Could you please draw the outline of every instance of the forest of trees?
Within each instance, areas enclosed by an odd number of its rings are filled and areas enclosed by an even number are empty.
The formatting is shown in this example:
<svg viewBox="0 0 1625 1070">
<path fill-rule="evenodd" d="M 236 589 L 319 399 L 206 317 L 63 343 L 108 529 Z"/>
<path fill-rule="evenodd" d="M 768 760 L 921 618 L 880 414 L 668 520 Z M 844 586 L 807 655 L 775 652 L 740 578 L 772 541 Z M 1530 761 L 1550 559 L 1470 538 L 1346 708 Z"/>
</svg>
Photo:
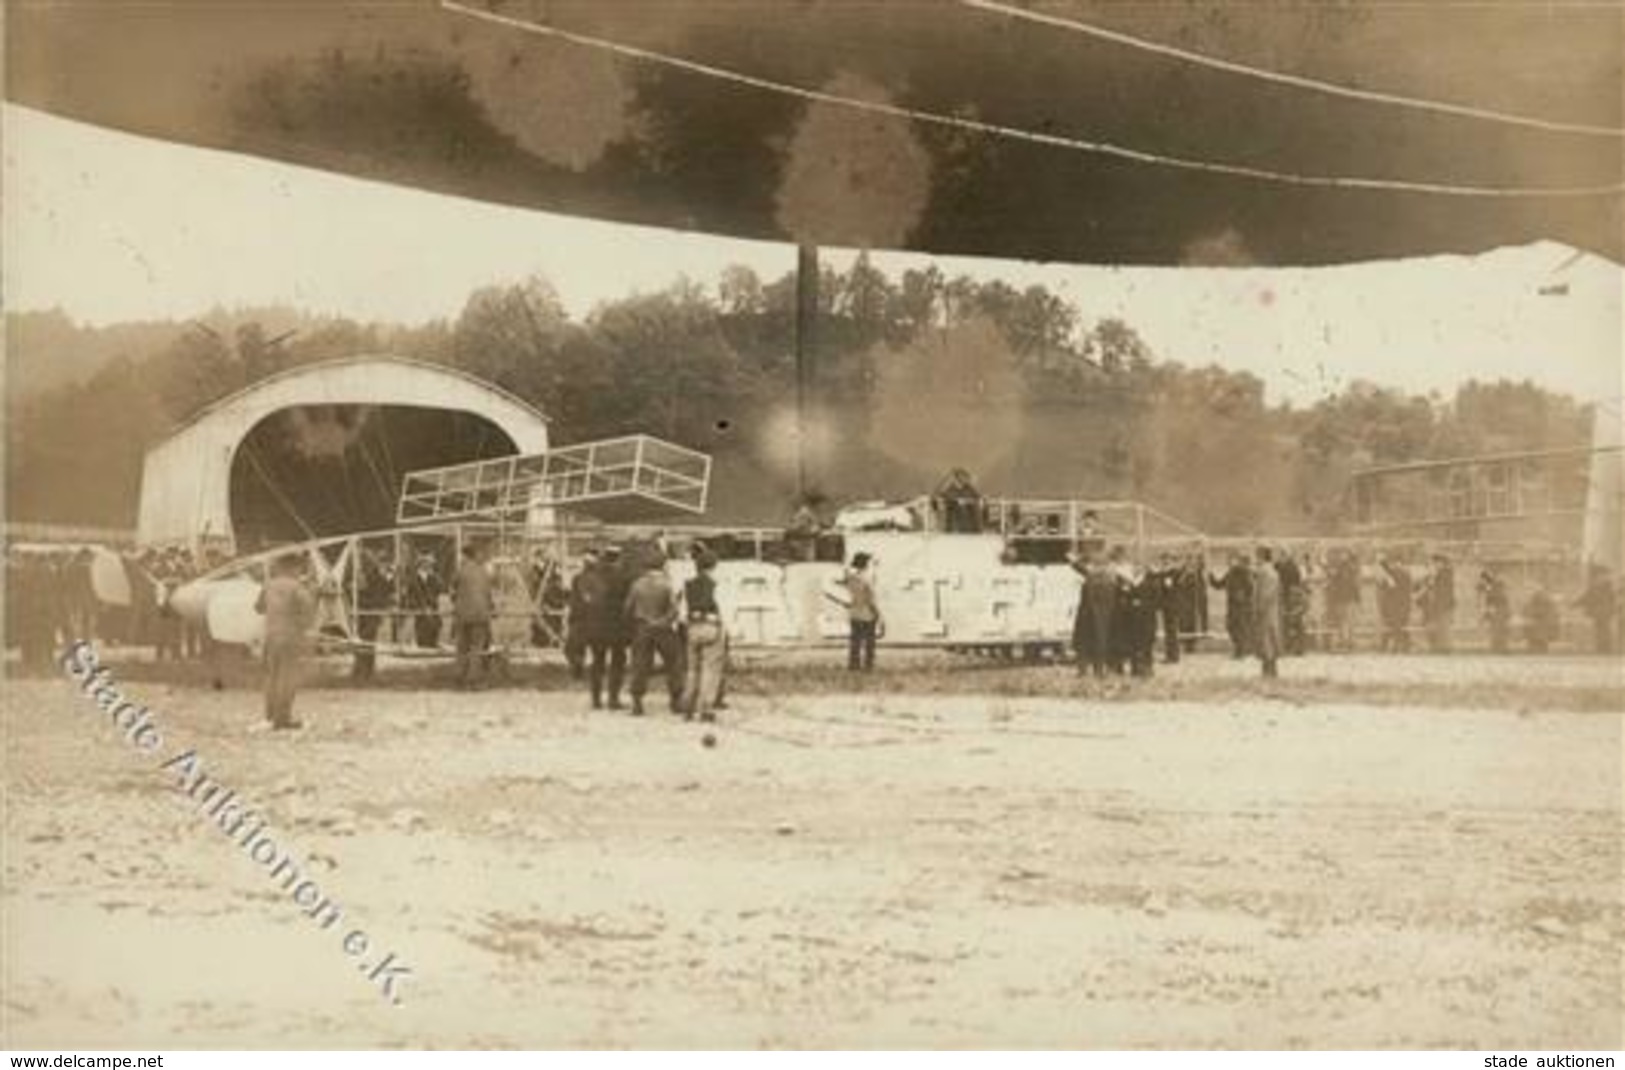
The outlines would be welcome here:
<svg viewBox="0 0 1625 1070">
<path fill-rule="evenodd" d="M 1086 325 L 1072 305 L 1045 289 L 946 277 L 933 266 L 890 279 L 861 256 L 846 273 L 824 268 L 813 348 L 818 435 L 811 440 L 817 488 L 835 501 L 922 493 L 951 465 L 965 465 L 989 493 L 1141 499 L 1210 532 L 1335 532 L 1346 522 L 1348 476 L 1365 464 L 1585 443 L 1589 414 L 1573 400 L 1526 383 L 1465 383 L 1452 398 L 1420 397 L 1362 382 L 1306 408 L 1268 405 L 1258 377 L 1215 367 L 1189 368 L 1157 358 L 1130 324 L 1108 319 Z M 549 416 L 560 443 L 644 430 L 717 456 L 716 516 L 724 522 L 782 519 L 794 492 L 794 471 L 785 466 L 786 400 L 793 396 L 794 278 L 766 279 L 734 266 L 709 285 L 684 278 L 662 291 L 603 303 L 581 321 L 568 316 L 550 283 L 538 277 L 473 292 L 457 319 L 407 328 L 309 316 L 284 309 L 212 314 L 194 323 L 78 327 L 57 313 L 8 314 L 7 497 L 10 518 L 133 527 L 143 452 L 201 407 L 284 367 L 362 353 L 387 353 L 457 366 L 531 401 Z"/>
</svg>

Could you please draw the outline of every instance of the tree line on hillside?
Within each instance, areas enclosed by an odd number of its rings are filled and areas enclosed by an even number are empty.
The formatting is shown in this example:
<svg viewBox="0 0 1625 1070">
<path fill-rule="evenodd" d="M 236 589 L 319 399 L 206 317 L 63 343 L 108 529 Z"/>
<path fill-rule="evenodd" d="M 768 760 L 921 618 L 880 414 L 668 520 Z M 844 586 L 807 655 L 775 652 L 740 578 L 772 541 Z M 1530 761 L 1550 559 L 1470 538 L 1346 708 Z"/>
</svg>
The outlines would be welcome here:
<svg viewBox="0 0 1625 1070">
<path fill-rule="evenodd" d="M 826 436 L 813 457 L 818 489 L 832 499 L 920 494 L 950 465 L 970 467 L 990 492 L 1141 499 L 1211 532 L 1335 532 L 1347 521 L 1347 478 L 1362 465 L 1585 443 L 1589 412 L 1573 400 L 1524 382 L 1464 383 L 1451 398 L 1417 396 L 1362 382 L 1304 408 L 1267 405 L 1263 382 L 1251 374 L 1158 360 L 1131 325 L 1109 318 L 1086 326 L 1075 306 L 1044 288 L 948 277 L 933 266 L 889 277 L 861 255 L 846 272 L 823 268 L 811 355 L 815 409 Z M 795 477 L 781 463 L 786 399 L 794 395 L 794 274 L 768 280 L 736 265 L 708 286 L 684 278 L 663 290 L 605 302 L 580 321 L 569 317 L 552 286 L 540 276 L 475 291 L 455 319 L 407 327 L 280 314 L 215 326 L 175 324 L 161 344 L 123 348 L 81 381 L 8 392 L 7 499 L 12 518 L 132 526 L 143 451 L 199 409 L 270 374 L 305 363 L 364 353 L 389 353 L 454 366 L 512 391 L 548 414 L 558 443 L 644 431 L 714 453 L 720 474 L 743 472 L 728 519 L 774 520 L 787 508 Z M 77 336 L 96 339 L 119 328 L 77 328 Z"/>
</svg>

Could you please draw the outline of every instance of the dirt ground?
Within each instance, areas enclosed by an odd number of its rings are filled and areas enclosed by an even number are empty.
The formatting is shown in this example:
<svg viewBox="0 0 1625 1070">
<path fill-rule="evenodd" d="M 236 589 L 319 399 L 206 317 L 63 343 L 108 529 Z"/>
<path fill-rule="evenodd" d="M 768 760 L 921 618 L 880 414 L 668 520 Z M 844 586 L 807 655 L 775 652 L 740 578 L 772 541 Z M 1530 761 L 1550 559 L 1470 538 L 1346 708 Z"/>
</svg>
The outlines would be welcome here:
<svg viewBox="0 0 1625 1070">
<path fill-rule="evenodd" d="M 1287 1047 L 1612 1048 L 1622 1045 L 1622 735 L 1620 665 L 1596 659 L 1310 657 L 1286 662 L 1287 679 L 1266 689 L 1251 666 L 1208 655 L 1165 669 L 1150 686 L 1092 688 L 1063 668 L 902 667 L 856 684 L 821 664 L 744 670 L 711 749 L 696 724 L 589 712 L 557 675 L 469 696 L 402 669 L 386 688 L 321 687 L 300 697 L 306 730 L 273 736 L 259 728 L 259 698 L 241 672 L 223 689 L 115 664 L 125 694 L 151 707 L 164 743 L 154 755 L 133 750 L 64 678 L 8 681 L 4 705 L 4 1006 L 0 1045 L 11 1048 L 468 1047 Z M 396 1007 L 242 850 L 187 806 L 158 762 L 185 748 L 262 813 L 347 916 L 413 969 Z"/>
</svg>

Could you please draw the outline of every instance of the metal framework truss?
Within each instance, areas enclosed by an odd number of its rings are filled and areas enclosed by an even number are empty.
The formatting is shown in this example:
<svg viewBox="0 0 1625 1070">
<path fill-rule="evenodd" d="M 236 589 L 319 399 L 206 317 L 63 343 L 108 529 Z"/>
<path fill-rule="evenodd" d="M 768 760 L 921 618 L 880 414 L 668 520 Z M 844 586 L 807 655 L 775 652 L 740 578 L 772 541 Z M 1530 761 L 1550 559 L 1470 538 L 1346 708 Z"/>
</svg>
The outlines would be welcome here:
<svg viewBox="0 0 1625 1070">
<path fill-rule="evenodd" d="M 706 508 L 711 466 L 710 456 L 642 434 L 573 445 L 533 455 L 517 455 L 411 472 L 404 477 L 396 518 L 401 525 L 461 519 L 524 520 L 560 508 L 608 521 L 633 520 L 668 510 L 700 515 Z"/>
</svg>

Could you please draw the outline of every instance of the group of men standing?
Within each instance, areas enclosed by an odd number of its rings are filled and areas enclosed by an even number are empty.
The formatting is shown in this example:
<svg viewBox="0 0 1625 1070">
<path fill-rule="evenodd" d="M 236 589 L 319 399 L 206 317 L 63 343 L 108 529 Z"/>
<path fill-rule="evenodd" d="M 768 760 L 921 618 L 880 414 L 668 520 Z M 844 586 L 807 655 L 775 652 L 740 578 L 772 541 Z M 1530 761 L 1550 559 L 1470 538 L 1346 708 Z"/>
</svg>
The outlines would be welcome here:
<svg viewBox="0 0 1625 1070">
<path fill-rule="evenodd" d="M 1352 549 L 1333 550 L 1315 571 L 1315 587 L 1323 600 L 1315 638 L 1323 650 L 1355 650 L 1355 632 L 1365 586 L 1374 589 L 1378 651 L 1405 654 L 1422 641 L 1434 654 L 1453 651 L 1460 605 L 1455 564 L 1446 554 L 1432 553 L 1424 566 L 1397 554 L 1383 553 L 1366 569 Z M 1563 611 L 1559 600 L 1543 583 L 1535 582 L 1515 615 L 1511 589 L 1505 576 L 1492 567 L 1483 566 L 1476 580 L 1479 613 L 1493 654 L 1510 652 L 1515 620 L 1521 616 L 1523 638 L 1530 653 L 1544 653 L 1561 638 Z M 1227 628 L 1236 658 L 1256 652 L 1254 590 L 1258 568 L 1241 554 L 1213 585 L 1225 591 Z M 1281 589 L 1283 654 L 1305 654 L 1310 644 L 1311 585 L 1298 561 L 1282 552 L 1272 555 Z M 1589 566 L 1586 585 L 1572 605 L 1591 620 L 1596 653 L 1614 653 L 1622 608 L 1619 586 L 1604 566 Z"/>
<path fill-rule="evenodd" d="M 667 572 L 667 552 L 657 544 L 634 544 L 627 553 L 616 547 L 588 551 L 582 567 L 571 584 L 567 626 L 570 640 L 566 653 L 574 672 L 587 678 L 592 709 L 622 709 L 621 694 L 630 661 L 629 695 L 633 717 L 645 715 L 644 701 L 658 661 L 672 712 L 710 722 L 723 703 L 727 640 L 716 595 L 715 558 L 701 545 L 691 551 L 695 574 L 678 589 Z"/>
<path fill-rule="evenodd" d="M 1309 648 L 1310 582 L 1298 560 L 1266 547 L 1233 556 L 1225 573 L 1209 578 L 1201 555 L 1162 555 L 1154 567 L 1139 567 L 1121 544 L 1107 552 L 1104 540 L 1088 540 L 1069 560 L 1083 580 L 1072 635 L 1079 673 L 1152 675 L 1160 623 L 1165 662 L 1177 662 L 1207 630 L 1208 590 L 1222 590 L 1233 657 L 1258 657 L 1265 677 L 1277 676 L 1279 659 Z M 675 583 L 664 543 L 654 540 L 589 550 L 567 590 L 565 653 L 574 675 L 587 679 L 592 709 L 622 709 L 622 687 L 629 691 L 631 714 L 640 716 L 658 665 L 673 713 L 711 721 L 724 702 L 728 644 L 714 575 L 717 559 L 703 544 L 692 548 L 692 578 Z M 436 646 L 442 629 L 441 592 L 449 596 L 460 685 L 478 687 L 491 672 L 495 582 L 485 546 L 470 541 L 448 583 L 443 584 L 433 555 L 422 555 L 404 578 L 379 556 L 363 553 L 356 580 L 356 676 L 366 679 L 374 672 L 374 645 L 387 621 L 392 629 L 409 617 L 419 646 Z M 1351 650 L 1363 585 L 1375 585 L 1383 651 L 1410 650 L 1412 612 L 1419 611 L 1431 649 L 1448 652 L 1456 606 L 1455 571 L 1449 558 L 1434 554 L 1425 573 L 1386 555 L 1367 573 L 1353 552 L 1337 549 L 1315 567 L 1316 586 L 1325 592 L 1324 645 Z M 57 643 L 95 637 L 97 608 L 89 552 L 9 553 L 7 612 L 35 614 L 10 626 L 28 665 L 45 664 Z M 265 616 L 266 710 L 273 727 L 293 727 L 292 703 L 319 600 L 305 581 L 303 556 L 294 553 L 271 562 L 257 608 Z M 871 671 L 883 626 L 868 553 L 856 553 L 840 581 L 848 622 L 848 668 Z M 1575 606 L 1592 619 L 1597 652 L 1614 652 L 1624 600 L 1609 570 L 1593 565 Z M 1495 653 L 1507 650 L 1514 610 L 1506 580 L 1487 567 L 1478 576 L 1479 601 Z M 1540 586 L 1522 609 L 1530 650 L 1545 651 L 1561 632 L 1559 603 Z M 167 575 L 184 575 L 150 554 L 138 560 L 140 571 L 162 593 Z"/>
<path fill-rule="evenodd" d="M 26 549 L 10 547 L 6 559 L 6 635 L 19 646 L 23 665 L 29 671 L 44 670 L 59 644 L 96 637 L 96 600 L 92 589 L 88 551 Z"/>
<path fill-rule="evenodd" d="M 203 658 L 208 648 L 203 629 L 182 619 L 168 604 L 171 593 L 204 572 L 214 563 L 212 555 L 201 555 L 179 546 L 126 551 L 120 558 L 128 591 L 127 605 L 107 606 L 97 597 L 92 571 L 97 552 L 88 547 L 25 547 L 13 545 L 7 551 L 6 633 L 19 645 L 23 664 L 31 670 L 43 668 L 59 645 L 81 639 L 114 641 L 133 646 L 151 646 L 157 661 Z"/>
<path fill-rule="evenodd" d="M 1207 577 L 1199 556 L 1180 561 L 1165 553 L 1154 568 L 1142 568 L 1130 562 L 1124 547 L 1119 546 L 1106 553 L 1103 545 L 1095 545 L 1069 559 L 1082 578 L 1082 588 L 1074 621 L 1073 638 L 1079 671 L 1102 677 L 1109 672 L 1144 677 L 1152 676 L 1159 621 L 1164 633 L 1164 661 L 1172 663 L 1193 649 L 1196 637 L 1207 630 Z"/>
<path fill-rule="evenodd" d="M 1279 657 L 1306 653 L 1308 642 L 1308 593 L 1302 569 L 1290 555 L 1280 554 L 1268 547 L 1259 547 L 1251 560 L 1243 553 L 1234 554 L 1226 571 L 1208 582 L 1225 593 L 1225 621 L 1233 658 L 1258 657 L 1265 677 L 1277 677 Z"/>
<path fill-rule="evenodd" d="M 1420 613 L 1430 649 L 1441 654 L 1452 649 L 1452 631 L 1456 606 L 1454 567 L 1444 555 L 1433 555 L 1427 572 L 1418 579 L 1407 564 L 1382 556 L 1378 560 L 1377 609 L 1382 629 L 1379 647 L 1384 652 L 1405 652 L 1411 649 L 1411 623 L 1414 611 Z"/>
</svg>

